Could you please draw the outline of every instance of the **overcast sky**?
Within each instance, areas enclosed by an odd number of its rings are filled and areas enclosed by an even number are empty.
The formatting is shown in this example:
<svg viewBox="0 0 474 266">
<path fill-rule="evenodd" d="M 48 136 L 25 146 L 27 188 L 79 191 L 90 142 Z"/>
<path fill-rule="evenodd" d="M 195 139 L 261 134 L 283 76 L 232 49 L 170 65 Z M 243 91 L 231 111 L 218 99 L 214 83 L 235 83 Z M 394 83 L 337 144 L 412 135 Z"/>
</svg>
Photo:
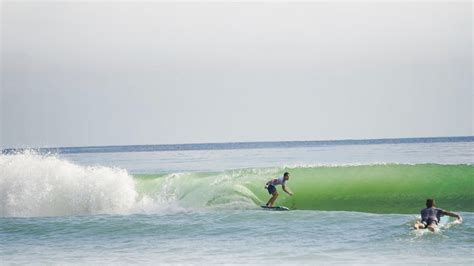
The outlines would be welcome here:
<svg viewBox="0 0 474 266">
<path fill-rule="evenodd" d="M 297 140 L 473 135 L 472 1 L 453 3 L 362 3 L 323 2 L 301 3 L 207 3 L 59 2 L 43 2 L 35 3 L 2 1 L 1 28 L 1 125 L 0 147 L 26 147 L 217 142 Z"/>
</svg>

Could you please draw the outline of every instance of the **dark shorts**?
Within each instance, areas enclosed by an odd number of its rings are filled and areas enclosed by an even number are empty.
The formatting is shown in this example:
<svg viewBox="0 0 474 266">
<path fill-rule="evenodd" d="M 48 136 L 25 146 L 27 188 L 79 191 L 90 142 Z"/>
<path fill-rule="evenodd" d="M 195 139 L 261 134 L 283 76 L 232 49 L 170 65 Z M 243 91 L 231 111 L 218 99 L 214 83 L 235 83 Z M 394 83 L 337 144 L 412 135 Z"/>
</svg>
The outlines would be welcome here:
<svg viewBox="0 0 474 266">
<path fill-rule="evenodd" d="M 276 192 L 276 187 L 273 185 L 269 185 L 267 188 L 267 189 L 270 195 L 271 194 L 272 194 Z"/>
<path fill-rule="evenodd" d="M 428 227 L 428 226 L 433 224 L 438 225 L 438 221 L 435 219 L 428 219 L 424 221 L 421 222 L 424 224 L 425 228 Z"/>
</svg>

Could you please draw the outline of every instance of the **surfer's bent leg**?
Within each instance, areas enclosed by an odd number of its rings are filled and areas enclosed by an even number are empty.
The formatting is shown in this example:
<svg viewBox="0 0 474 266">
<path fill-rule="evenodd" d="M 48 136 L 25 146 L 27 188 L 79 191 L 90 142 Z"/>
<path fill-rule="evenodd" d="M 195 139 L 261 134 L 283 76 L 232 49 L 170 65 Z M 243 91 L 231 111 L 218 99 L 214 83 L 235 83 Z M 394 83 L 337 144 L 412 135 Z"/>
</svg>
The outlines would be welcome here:
<svg viewBox="0 0 474 266">
<path fill-rule="evenodd" d="M 414 226 L 415 229 L 425 229 L 425 224 L 420 222 L 416 222 Z"/>
<path fill-rule="evenodd" d="M 266 206 L 271 207 L 272 207 L 274 202 L 278 196 L 278 194 L 275 186 L 271 185 L 269 185 L 267 189 L 270 195 L 271 194 L 272 196 L 267 203 Z"/>
<path fill-rule="evenodd" d="M 432 232 L 434 232 L 437 227 L 437 223 L 438 225 L 437 221 L 433 220 L 429 221 L 427 226 L 425 227 Z"/>
<path fill-rule="evenodd" d="M 278 196 L 278 193 L 275 191 L 273 195 L 270 199 L 268 203 L 267 204 L 268 207 L 272 207 L 274 203 Z"/>
<path fill-rule="evenodd" d="M 435 224 L 433 224 L 429 226 L 428 225 L 427 229 L 432 232 L 436 232 L 435 231 L 437 227 L 437 225 Z"/>
<path fill-rule="evenodd" d="M 434 232 L 436 230 L 438 223 L 438 221 L 433 219 L 429 219 L 425 221 L 422 221 L 421 224 L 423 226 L 419 229 L 427 229 L 432 232 Z"/>
</svg>

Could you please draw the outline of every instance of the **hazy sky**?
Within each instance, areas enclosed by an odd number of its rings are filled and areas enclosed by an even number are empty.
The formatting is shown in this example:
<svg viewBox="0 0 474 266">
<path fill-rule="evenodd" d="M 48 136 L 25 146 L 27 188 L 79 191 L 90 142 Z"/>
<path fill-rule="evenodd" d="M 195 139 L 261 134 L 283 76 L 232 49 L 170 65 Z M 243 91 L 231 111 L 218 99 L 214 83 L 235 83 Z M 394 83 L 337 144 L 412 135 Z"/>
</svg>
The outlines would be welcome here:
<svg viewBox="0 0 474 266">
<path fill-rule="evenodd" d="M 32 146 L 64 146 L 291 140 L 473 135 L 473 72 L 472 1 L 452 3 L 373 2 L 251 3 L 75 2 L 32 2 L 2 1 L 1 26 L 1 125 L 0 147 Z"/>
</svg>

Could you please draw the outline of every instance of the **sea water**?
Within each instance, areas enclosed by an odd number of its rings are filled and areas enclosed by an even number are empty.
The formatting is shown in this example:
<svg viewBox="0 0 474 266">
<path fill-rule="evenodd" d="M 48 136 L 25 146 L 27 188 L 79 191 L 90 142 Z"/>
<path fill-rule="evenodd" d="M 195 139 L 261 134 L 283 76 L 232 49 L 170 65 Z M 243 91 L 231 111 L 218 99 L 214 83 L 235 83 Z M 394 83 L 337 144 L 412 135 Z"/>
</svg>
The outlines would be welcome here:
<svg viewBox="0 0 474 266">
<path fill-rule="evenodd" d="M 175 263 L 186 264 L 220 263 L 231 264 L 307 264 L 324 263 L 347 264 L 438 264 L 455 263 L 472 265 L 474 261 L 474 137 L 459 138 L 405 139 L 357 141 L 244 143 L 65 148 L 15 151 L 6 149 L 0 157 L 0 261 L 4 264 L 24 263 L 59 264 Z M 454 219 L 443 217 L 439 232 L 416 231 L 412 228 L 427 197 L 435 198 L 439 207 L 458 212 L 464 217 L 460 225 Z M 278 188 L 280 195 L 276 204 L 288 206 L 292 211 L 279 212 L 262 210 L 259 206 L 270 198 L 264 187 L 265 182 L 286 172 L 291 172 L 287 187 L 295 193 L 291 198 Z"/>
</svg>

